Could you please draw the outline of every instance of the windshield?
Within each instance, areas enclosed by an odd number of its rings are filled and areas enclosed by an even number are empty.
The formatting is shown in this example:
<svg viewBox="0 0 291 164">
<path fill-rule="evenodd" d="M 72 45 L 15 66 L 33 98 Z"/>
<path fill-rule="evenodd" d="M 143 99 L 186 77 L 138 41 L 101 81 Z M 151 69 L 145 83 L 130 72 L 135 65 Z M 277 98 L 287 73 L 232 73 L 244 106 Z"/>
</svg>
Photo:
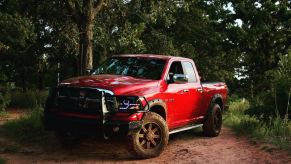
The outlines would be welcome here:
<svg viewBox="0 0 291 164">
<path fill-rule="evenodd" d="M 107 60 L 95 70 L 94 75 L 103 74 L 121 75 L 130 76 L 138 78 L 148 79 L 159 80 L 161 77 L 161 75 L 165 65 L 166 60 L 152 58 L 134 57 L 112 57 L 114 58 L 110 58 Z"/>
</svg>

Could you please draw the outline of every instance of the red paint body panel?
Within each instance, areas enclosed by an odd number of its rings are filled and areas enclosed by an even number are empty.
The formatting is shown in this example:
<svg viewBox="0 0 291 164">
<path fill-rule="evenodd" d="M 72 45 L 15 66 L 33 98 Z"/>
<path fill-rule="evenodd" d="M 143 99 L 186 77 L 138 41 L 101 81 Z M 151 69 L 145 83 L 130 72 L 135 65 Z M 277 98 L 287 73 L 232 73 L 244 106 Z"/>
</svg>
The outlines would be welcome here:
<svg viewBox="0 0 291 164">
<path fill-rule="evenodd" d="M 167 122 L 170 130 L 197 121 L 202 120 L 206 114 L 213 96 L 218 94 L 222 96 L 223 104 L 226 104 L 227 94 L 227 88 L 226 84 L 221 82 L 213 83 L 200 83 L 200 79 L 193 60 L 186 58 L 160 55 L 138 54 L 134 54 L 132 55 L 122 55 L 118 57 L 133 57 L 156 58 L 161 59 L 166 61 L 166 64 L 160 80 L 153 80 L 136 78 L 128 76 L 114 75 L 97 75 L 77 77 L 65 80 L 59 85 L 66 85 L 80 87 L 93 87 L 105 89 L 112 91 L 115 95 L 134 96 L 144 96 L 149 101 L 156 99 L 159 99 L 165 102 L 167 109 Z M 170 67 L 173 61 L 186 61 L 192 63 L 197 80 L 197 82 L 181 84 L 168 84 L 166 80 Z"/>
</svg>

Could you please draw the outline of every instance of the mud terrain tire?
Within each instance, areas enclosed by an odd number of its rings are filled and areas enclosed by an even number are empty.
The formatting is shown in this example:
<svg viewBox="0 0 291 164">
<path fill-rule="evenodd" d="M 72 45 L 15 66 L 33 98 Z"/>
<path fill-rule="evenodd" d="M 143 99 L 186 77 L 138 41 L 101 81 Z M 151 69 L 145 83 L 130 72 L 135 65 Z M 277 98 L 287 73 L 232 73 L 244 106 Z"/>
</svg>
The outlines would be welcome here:
<svg viewBox="0 0 291 164">
<path fill-rule="evenodd" d="M 169 133 L 168 128 L 166 122 L 161 116 L 157 114 L 152 112 L 148 112 L 147 114 L 146 112 L 143 120 L 143 124 L 141 129 L 135 132 L 134 132 L 128 136 L 127 146 L 130 153 L 131 153 L 137 158 L 150 158 L 155 157 L 160 155 L 168 143 L 169 135 Z"/>
<path fill-rule="evenodd" d="M 220 106 L 217 104 L 215 103 L 211 105 L 209 112 L 203 125 L 203 129 L 204 135 L 210 137 L 214 137 L 218 136 L 221 130 L 222 124 L 222 112 Z"/>
</svg>

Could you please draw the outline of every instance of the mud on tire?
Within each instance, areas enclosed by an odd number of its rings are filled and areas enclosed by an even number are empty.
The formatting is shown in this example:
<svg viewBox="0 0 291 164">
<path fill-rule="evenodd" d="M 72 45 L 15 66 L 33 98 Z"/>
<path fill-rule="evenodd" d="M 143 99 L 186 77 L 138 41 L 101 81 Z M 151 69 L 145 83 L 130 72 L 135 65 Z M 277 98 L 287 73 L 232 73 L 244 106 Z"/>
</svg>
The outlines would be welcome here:
<svg viewBox="0 0 291 164">
<path fill-rule="evenodd" d="M 168 128 L 166 122 L 161 116 L 157 114 L 152 112 L 149 112 L 145 114 L 143 124 L 141 129 L 129 135 L 127 139 L 127 147 L 130 153 L 131 153 L 137 158 L 150 158 L 154 157 L 159 156 L 166 146 L 168 144 L 169 134 Z"/>
<path fill-rule="evenodd" d="M 209 112 L 203 125 L 203 131 L 205 136 L 212 137 L 218 136 L 221 130 L 222 124 L 222 112 L 220 106 L 217 104 L 215 103 L 211 105 Z"/>
</svg>

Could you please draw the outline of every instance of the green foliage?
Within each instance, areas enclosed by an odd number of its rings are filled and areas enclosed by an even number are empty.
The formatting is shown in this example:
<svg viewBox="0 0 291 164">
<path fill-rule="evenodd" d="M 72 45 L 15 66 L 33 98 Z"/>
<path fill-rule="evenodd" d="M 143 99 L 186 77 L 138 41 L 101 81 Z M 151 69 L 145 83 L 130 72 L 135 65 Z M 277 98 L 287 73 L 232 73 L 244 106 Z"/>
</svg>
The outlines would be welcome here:
<svg viewBox="0 0 291 164">
<path fill-rule="evenodd" d="M 0 111 L 5 111 L 6 107 L 7 108 L 11 101 L 11 97 L 9 85 L 5 85 L 7 86 L 0 87 Z"/>
<path fill-rule="evenodd" d="M 29 19 L 21 17 L 20 15 L 16 14 L 12 15 L 0 12 L 0 30 L 1 28 L 0 34 L 1 32 L 0 39 L 0 43 L 9 47 L 6 48 L 19 49 L 19 47 L 26 48 L 24 47 L 29 45 L 27 44 L 33 42 L 35 38 L 35 34 L 33 32 L 33 26 L 31 26 L 31 23 Z"/>
<path fill-rule="evenodd" d="M 273 84 L 276 90 L 280 89 L 285 92 L 286 95 L 289 95 L 291 91 L 291 49 L 288 54 L 280 56 L 280 59 L 278 63 L 278 67 L 274 69 L 267 72 L 266 74 L 271 78 L 271 82 L 273 82 Z"/>
<path fill-rule="evenodd" d="M 287 34 L 290 33 L 290 10 L 288 6 L 290 6 L 290 1 L 285 0 L 279 1 L 272 1 L 268 0 L 264 1 L 257 0 L 253 1 L 244 0 L 240 1 L 230 0 L 231 4 L 234 10 L 234 12 L 231 18 L 236 19 L 240 19 L 242 23 L 240 32 L 234 38 L 239 48 L 241 54 L 240 56 L 241 60 L 240 64 L 245 67 L 239 71 L 246 77 L 244 87 L 248 97 L 253 97 L 263 90 L 270 88 L 270 79 L 265 74 L 266 72 L 275 68 L 278 66 L 279 57 L 287 54 L 290 49 L 290 35 Z"/>
<path fill-rule="evenodd" d="M 40 108 L 36 108 L 32 110 L 32 111 L 29 115 L 21 117 L 21 118 L 14 120 L 9 121 L 2 125 L 0 129 L 0 132 L 8 137 L 18 141 L 33 141 L 37 140 L 38 141 L 40 140 L 47 135 L 47 133 L 44 128 L 42 122 L 42 116 L 43 112 Z"/>
<path fill-rule="evenodd" d="M 6 13 L 1 10 L 0 15 L 0 45 L 2 45 L 0 51 L 0 78 L 1 76 L 0 82 L 9 82 L 16 77 L 23 71 L 31 67 L 28 61 L 34 61 L 29 59 L 26 53 L 27 53 L 30 47 L 35 43 L 36 39 L 36 35 L 34 32 L 34 27 L 30 19 L 24 16 L 17 13 Z M 24 63 L 27 62 L 27 67 L 22 67 L 26 64 Z M 2 7 L 0 4 L 0 8 Z"/>
<path fill-rule="evenodd" d="M 34 90 L 30 90 L 26 92 L 22 92 L 16 91 L 11 93 L 11 101 L 9 105 L 9 107 L 24 108 L 28 108 L 32 109 L 37 107 L 44 106 L 46 99 L 48 94 L 47 91 L 40 91 Z"/>
<path fill-rule="evenodd" d="M 252 101 L 252 108 L 245 112 L 251 116 L 262 117 L 265 119 L 267 119 L 270 117 L 274 118 L 278 115 L 282 118 L 284 117 L 289 118 L 287 117 L 291 118 L 290 94 L 291 92 L 291 56 L 289 51 L 289 54 L 280 57 L 280 60 L 277 68 L 269 71 L 266 74 L 269 78 L 270 83 L 272 88 L 256 95 L 256 96 Z"/>
<path fill-rule="evenodd" d="M 6 96 L 9 94 L 2 95 L 4 94 L 0 93 L 0 111 L 5 111 L 6 108 L 10 102 L 10 97 Z"/>
<path fill-rule="evenodd" d="M 238 101 L 230 103 L 230 109 L 226 115 L 224 119 L 224 123 L 228 126 L 235 130 L 239 134 L 243 134 L 261 142 L 271 143 L 282 148 L 286 149 L 291 150 L 291 123 L 279 117 L 271 117 L 269 120 L 265 121 L 260 118 L 251 116 L 244 114 L 244 113 L 249 107 L 249 103 L 243 102 L 242 100 L 238 100 Z"/>
<path fill-rule="evenodd" d="M 229 111 L 236 112 L 236 111 L 243 112 L 250 107 L 250 104 L 248 100 L 242 99 L 238 99 L 230 101 L 229 107 Z"/>
<path fill-rule="evenodd" d="M 250 116 L 253 116 L 259 119 L 261 119 L 265 121 L 268 121 L 273 118 L 279 116 L 279 113 L 271 106 L 264 105 L 260 106 L 256 106 L 252 107 L 245 111 L 245 115 L 246 114 Z"/>
<path fill-rule="evenodd" d="M 0 164 L 5 164 L 6 162 L 4 159 L 0 158 Z"/>
<path fill-rule="evenodd" d="M 7 118 L 8 116 L 8 112 L 4 111 L 0 111 L 0 118 Z"/>
<path fill-rule="evenodd" d="M 255 97 L 262 91 L 271 89 L 270 77 L 266 72 L 279 68 L 284 68 L 290 66 L 289 62 L 284 63 L 281 56 L 286 56 L 290 50 L 290 29 L 290 12 L 288 7 L 291 3 L 286 0 L 278 1 L 220 0 L 215 1 L 209 0 L 185 1 L 150 1 L 146 0 L 134 1 L 126 1 L 112 0 L 107 2 L 105 7 L 96 15 L 93 27 L 94 35 L 93 40 L 94 68 L 112 54 L 133 53 L 161 54 L 188 57 L 194 59 L 203 81 L 226 81 L 231 92 L 241 97 Z M 79 51 L 81 47 L 79 37 L 79 28 L 76 24 L 74 16 L 67 8 L 65 1 L 55 0 L 50 1 L 44 0 L 37 3 L 33 1 L 7 0 L 2 0 L 0 4 L 0 82 L 14 82 L 24 90 L 35 88 L 42 90 L 47 86 L 57 85 L 57 72 L 60 72 L 60 80 L 77 75 L 80 67 Z M 273 73 L 281 80 L 279 85 L 287 87 L 290 72 L 278 70 Z M 245 78 L 236 80 L 237 74 Z M 278 72 L 285 74 L 282 78 Z M 60 63 L 60 69 L 56 66 Z"/>
</svg>

